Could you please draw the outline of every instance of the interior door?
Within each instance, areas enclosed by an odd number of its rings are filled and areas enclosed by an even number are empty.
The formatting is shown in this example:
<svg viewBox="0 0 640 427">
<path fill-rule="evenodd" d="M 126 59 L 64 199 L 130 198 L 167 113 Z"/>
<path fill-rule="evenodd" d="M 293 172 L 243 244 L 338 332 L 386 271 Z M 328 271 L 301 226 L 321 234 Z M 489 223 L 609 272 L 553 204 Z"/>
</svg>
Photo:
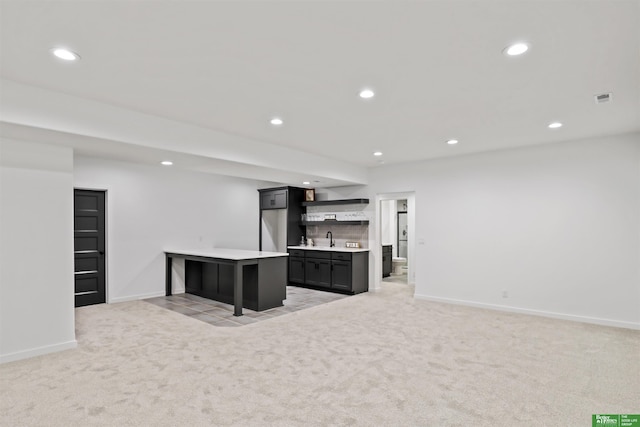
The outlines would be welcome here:
<svg viewBox="0 0 640 427">
<path fill-rule="evenodd" d="M 398 256 L 400 257 L 407 258 L 408 232 L 408 227 L 407 212 L 398 212 L 397 216 L 398 238 Z"/>
<path fill-rule="evenodd" d="M 74 251 L 75 305 L 77 307 L 106 302 L 105 281 L 105 191 L 81 190 L 75 189 L 74 194 Z"/>
</svg>

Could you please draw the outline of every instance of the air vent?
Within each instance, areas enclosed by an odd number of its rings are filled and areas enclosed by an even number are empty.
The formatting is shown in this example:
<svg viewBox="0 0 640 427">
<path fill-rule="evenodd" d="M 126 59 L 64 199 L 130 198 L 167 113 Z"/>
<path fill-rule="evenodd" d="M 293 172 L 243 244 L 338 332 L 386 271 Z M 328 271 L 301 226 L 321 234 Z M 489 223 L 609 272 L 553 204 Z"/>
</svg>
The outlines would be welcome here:
<svg viewBox="0 0 640 427">
<path fill-rule="evenodd" d="M 594 96 L 594 97 L 596 104 L 600 104 L 610 102 L 612 99 L 612 93 L 604 93 L 602 94 L 598 94 Z"/>
</svg>

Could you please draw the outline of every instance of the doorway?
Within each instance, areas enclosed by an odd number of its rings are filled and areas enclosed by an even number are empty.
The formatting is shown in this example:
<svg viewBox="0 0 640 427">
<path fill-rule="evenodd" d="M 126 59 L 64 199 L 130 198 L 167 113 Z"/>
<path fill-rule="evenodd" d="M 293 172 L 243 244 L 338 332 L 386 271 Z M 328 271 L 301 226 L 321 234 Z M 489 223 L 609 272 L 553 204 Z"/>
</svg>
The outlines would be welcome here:
<svg viewBox="0 0 640 427">
<path fill-rule="evenodd" d="M 105 250 L 106 246 L 105 229 L 105 191 L 74 189 L 74 271 L 75 293 L 75 307 L 97 304 L 106 302 Z"/>
<path fill-rule="evenodd" d="M 415 239 L 414 235 L 415 225 L 415 192 L 410 192 L 378 194 L 376 198 L 376 246 L 379 246 L 381 251 L 375 261 L 376 288 L 381 286 L 383 282 L 393 282 L 413 285 L 415 281 L 415 265 L 414 261 L 415 247 Z"/>
</svg>

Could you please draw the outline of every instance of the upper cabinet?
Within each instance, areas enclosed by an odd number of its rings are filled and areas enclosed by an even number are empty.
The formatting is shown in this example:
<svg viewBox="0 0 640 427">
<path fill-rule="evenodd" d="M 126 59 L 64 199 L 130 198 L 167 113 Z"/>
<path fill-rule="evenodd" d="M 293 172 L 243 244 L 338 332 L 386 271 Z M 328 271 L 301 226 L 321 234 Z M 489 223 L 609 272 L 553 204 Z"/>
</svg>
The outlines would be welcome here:
<svg viewBox="0 0 640 427">
<path fill-rule="evenodd" d="M 264 210 L 271 209 L 287 209 L 287 199 L 288 189 L 284 188 L 275 189 L 267 190 L 260 191 L 260 209 Z"/>
</svg>

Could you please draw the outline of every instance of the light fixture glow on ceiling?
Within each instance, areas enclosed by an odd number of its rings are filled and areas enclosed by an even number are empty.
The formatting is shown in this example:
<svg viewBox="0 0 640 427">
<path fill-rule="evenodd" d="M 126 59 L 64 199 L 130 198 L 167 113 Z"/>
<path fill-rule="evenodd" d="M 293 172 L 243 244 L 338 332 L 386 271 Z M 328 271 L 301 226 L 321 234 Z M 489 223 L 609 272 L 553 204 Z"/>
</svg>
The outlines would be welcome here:
<svg viewBox="0 0 640 427">
<path fill-rule="evenodd" d="M 377 151 L 372 154 L 375 156 L 382 156 L 383 154 L 382 152 L 378 151 Z"/>
<path fill-rule="evenodd" d="M 275 117 L 270 120 L 270 123 L 273 125 L 278 126 L 283 124 L 283 120 L 281 118 Z"/>
<path fill-rule="evenodd" d="M 80 57 L 77 53 L 76 53 L 67 49 L 61 48 L 55 48 L 51 50 L 52 54 L 58 58 L 68 61 L 75 61 L 81 58 Z"/>
<path fill-rule="evenodd" d="M 459 141 L 455 139 L 450 139 L 445 142 L 449 145 L 453 145 L 458 144 Z"/>
<path fill-rule="evenodd" d="M 161 164 L 165 166 L 169 166 L 173 165 L 173 162 L 171 161 L 162 161 Z"/>
<path fill-rule="evenodd" d="M 373 97 L 374 97 L 375 93 L 370 89 L 363 89 L 359 94 L 360 97 L 364 99 L 369 99 Z"/>
<path fill-rule="evenodd" d="M 529 45 L 525 43 L 519 42 L 521 43 L 516 43 L 509 46 L 503 50 L 504 53 L 509 56 L 517 56 L 523 54 L 529 49 Z"/>
<path fill-rule="evenodd" d="M 303 185 L 310 185 L 310 182 L 309 181 L 305 181 L 304 180 Z"/>
<path fill-rule="evenodd" d="M 548 128 L 552 129 L 556 129 L 562 127 L 563 125 L 562 123 L 558 122 L 553 122 L 548 125 Z"/>
</svg>

